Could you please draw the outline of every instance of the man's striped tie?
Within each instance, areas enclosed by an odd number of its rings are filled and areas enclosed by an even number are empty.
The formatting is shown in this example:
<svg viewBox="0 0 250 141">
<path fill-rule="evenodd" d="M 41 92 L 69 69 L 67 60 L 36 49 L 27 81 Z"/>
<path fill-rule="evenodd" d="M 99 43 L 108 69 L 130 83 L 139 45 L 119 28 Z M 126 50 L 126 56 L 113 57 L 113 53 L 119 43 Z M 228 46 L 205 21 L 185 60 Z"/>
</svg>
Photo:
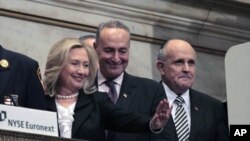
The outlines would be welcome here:
<svg viewBox="0 0 250 141">
<path fill-rule="evenodd" d="M 184 100 L 181 96 L 179 96 L 175 99 L 174 103 L 177 104 L 177 107 L 175 115 L 175 121 L 174 119 L 177 134 L 179 141 L 188 141 L 189 139 L 189 127 L 188 123 L 187 114 L 183 106 Z"/>
</svg>

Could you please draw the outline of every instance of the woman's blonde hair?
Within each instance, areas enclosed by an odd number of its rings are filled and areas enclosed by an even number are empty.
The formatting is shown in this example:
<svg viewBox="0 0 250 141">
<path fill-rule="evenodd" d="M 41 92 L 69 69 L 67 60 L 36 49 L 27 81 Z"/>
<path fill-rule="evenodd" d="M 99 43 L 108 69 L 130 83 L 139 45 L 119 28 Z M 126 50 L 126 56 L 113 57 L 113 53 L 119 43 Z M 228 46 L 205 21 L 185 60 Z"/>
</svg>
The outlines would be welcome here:
<svg viewBox="0 0 250 141">
<path fill-rule="evenodd" d="M 79 39 L 75 38 L 64 38 L 58 42 L 53 45 L 48 55 L 45 71 L 43 85 L 44 85 L 45 93 L 48 95 L 53 96 L 59 93 L 59 89 L 60 85 L 59 80 L 59 76 L 62 70 L 65 66 L 69 58 L 69 53 L 71 49 L 76 48 L 84 48 L 86 51 L 88 55 L 89 63 L 89 75 L 85 81 L 84 82 L 83 89 L 86 94 L 90 94 L 96 91 L 97 89 L 95 85 L 95 80 L 97 72 L 97 65 L 96 67 L 97 61 L 97 56 L 95 50 L 92 48 L 84 46 L 80 43 Z"/>
</svg>

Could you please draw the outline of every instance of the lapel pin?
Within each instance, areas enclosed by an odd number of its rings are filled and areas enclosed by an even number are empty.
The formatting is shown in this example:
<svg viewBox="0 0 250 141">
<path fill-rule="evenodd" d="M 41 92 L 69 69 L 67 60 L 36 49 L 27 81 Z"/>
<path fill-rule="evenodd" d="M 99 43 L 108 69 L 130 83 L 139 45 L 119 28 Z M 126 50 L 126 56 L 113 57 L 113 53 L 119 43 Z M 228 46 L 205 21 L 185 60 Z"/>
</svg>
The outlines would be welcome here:
<svg viewBox="0 0 250 141">
<path fill-rule="evenodd" d="M 1 61 L 0 59 L 0 66 L 3 68 L 8 68 L 9 64 L 7 60 L 6 59 L 2 59 Z"/>
<path fill-rule="evenodd" d="M 194 106 L 196 107 L 194 107 L 196 111 L 198 111 L 198 107 Z"/>
<path fill-rule="evenodd" d="M 125 93 L 122 95 L 126 98 L 127 98 L 127 94 Z"/>
</svg>

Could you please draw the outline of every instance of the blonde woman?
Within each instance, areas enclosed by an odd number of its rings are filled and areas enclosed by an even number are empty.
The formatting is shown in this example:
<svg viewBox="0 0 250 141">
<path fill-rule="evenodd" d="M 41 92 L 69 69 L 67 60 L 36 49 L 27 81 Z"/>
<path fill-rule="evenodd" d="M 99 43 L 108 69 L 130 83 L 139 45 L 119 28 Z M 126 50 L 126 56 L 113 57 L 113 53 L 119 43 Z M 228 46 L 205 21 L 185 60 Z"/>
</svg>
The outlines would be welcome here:
<svg viewBox="0 0 250 141">
<path fill-rule="evenodd" d="M 47 103 L 47 109 L 51 111 L 57 111 L 58 115 L 58 123 L 61 137 L 84 139 L 96 141 L 105 141 L 106 139 L 105 129 L 126 132 L 141 132 L 148 133 L 160 130 L 167 122 L 170 116 L 171 108 L 166 100 L 162 100 L 159 104 L 156 112 L 153 118 L 129 113 L 121 109 L 116 108 L 108 97 L 106 93 L 96 91 L 96 88 L 94 84 L 97 70 L 96 62 L 97 58 L 95 52 L 92 48 L 83 46 L 78 39 L 72 38 L 65 38 L 54 45 L 51 49 L 48 56 L 47 61 L 44 79 L 44 84 Z"/>
</svg>

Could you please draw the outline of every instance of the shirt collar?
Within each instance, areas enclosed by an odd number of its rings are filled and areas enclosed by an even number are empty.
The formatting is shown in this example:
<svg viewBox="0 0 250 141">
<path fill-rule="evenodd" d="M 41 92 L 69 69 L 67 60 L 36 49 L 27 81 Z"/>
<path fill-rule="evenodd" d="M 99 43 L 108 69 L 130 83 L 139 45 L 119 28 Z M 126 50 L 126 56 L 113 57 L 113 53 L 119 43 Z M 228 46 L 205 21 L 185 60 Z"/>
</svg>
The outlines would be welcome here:
<svg viewBox="0 0 250 141">
<path fill-rule="evenodd" d="M 165 92 L 169 102 L 170 102 L 170 104 L 171 106 L 178 95 L 174 92 L 163 82 L 162 83 L 162 84 L 165 90 Z M 190 102 L 189 89 L 188 90 L 181 95 L 181 96 L 184 100 L 186 105 L 189 107 L 190 106 Z"/>
<path fill-rule="evenodd" d="M 101 85 L 107 80 L 99 70 L 98 73 L 98 86 Z M 123 80 L 124 72 L 115 79 L 113 81 L 117 84 L 121 86 Z"/>
</svg>

